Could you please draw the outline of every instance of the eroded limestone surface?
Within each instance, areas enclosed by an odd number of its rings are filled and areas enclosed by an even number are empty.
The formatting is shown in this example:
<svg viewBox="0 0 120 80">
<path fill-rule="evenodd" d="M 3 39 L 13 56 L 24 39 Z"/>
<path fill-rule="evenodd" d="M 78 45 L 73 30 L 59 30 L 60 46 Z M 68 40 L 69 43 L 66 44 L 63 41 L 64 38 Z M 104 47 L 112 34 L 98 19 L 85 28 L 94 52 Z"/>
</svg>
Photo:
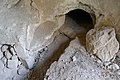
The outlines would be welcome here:
<svg viewBox="0 0 120 80">
<path fill-rule="evenodd" d="M 31 41 L 30 40 L 30 36 L 31 38 L 32 36 L 33 35 L 29 36 L 29 35 L 32 31 L 29 32 L 29 27 L 35 27 L 36 24 L 39 23 L 38 11 L 36 9 L 29 5 L 31 2 L 30 0 L 29 4 L 24 1 L 26 0 L 0 0 L 0 67 L 0 80 L 18 80 L 22 79 L 23 80 L 26 76 L 30 69 L 33 67 L 34 63 L 34 56 L 30 56 L 30 54 L 28 54 L 28 48 L 27 48 L 29 44 L 28 44 L 27 40 Z"/>
<path fill-rule="evenodd" d="M 65 20 L 65 14 L 66 14 L 70 11 L 76 9 L 81 9 L 91 14 L 94 14 L 96 18 L 96 22 L 95 27 L 101 27 L 101 25 L 107 25 L 114 26 L 117 36 L 118 40 L 120 40 L 120 12 L 120 8 L 119 10 L 120 5 L 120 1 L 118 0 L 114 1 L 114 0 L 67 0 L 51 0 L 53 1 L 45 0 L 0 0 L 0 67 L 1 65 L 0 72 L 0 80 L 8 80 L 6 79 L 13 80 L 18 80 L 22 79 L 23 80 L 26 76 L 27 80 L 29 76 L 27 76 L 28 74 L 34 67 L 37 64 L 36 59 L 37 59 L 40 52 L 42 56 L 43 54 L 47 49 L 46 47 L 51 44 L 55 42 L 55 37 L 59 35 L 54 33 L 64 24 Z M 70 38 L 76 35 L 76 32 L 73 30 L 67 33 L 67 26 L 66 31 L 60 31 L 70 35 Z M 77 60 L 74 56 L 73 61 Z M 71 35 L 71 33 L 74 33 L 74 35 Z"/>
<path fill-rule="evenodd" d="M 99 65 L 95 62 L 93 58 L 90 57 L 83 46 L 82 47 L 77 37 L 75 40 L 71 41 L 69 47 L 65 49 L 64 55 L 63 53 L 57 62 L 56 60 L 54 63 L 52 63 L 46 74 L 46 78 L 45 76 L 44 80 L 107 80 L 105 79 L 112 80 L 119 80 L 119 77 L 116 73 L 112 72 L 108 71 L 110 70 L 105 70 Z"/>
<path fill-rule="evenodd" d="M 116 38 L 116 36 L 114 28 L 108 27 L 103 27 L 99 29 L 92 29 L 89 31 L 88 32 L 86 36 L 86 47 L 88 52 L 94 55 L 100 59 L 102 63 L 107 62 L 114 61 L 115 56 L 116 58 L 116 53 L 118 52 L 119 48 L 119 44 Z"/>
</svg>

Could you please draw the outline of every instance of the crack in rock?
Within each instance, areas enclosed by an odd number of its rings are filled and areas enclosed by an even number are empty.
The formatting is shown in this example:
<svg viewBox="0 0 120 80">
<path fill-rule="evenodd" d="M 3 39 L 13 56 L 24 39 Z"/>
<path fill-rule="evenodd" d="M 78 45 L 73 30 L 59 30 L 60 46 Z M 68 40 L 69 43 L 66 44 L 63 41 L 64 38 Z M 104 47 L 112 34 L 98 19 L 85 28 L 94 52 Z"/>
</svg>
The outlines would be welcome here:
<svg viewBox="0 0 120 80">
<path fill-rule="evenodd" d="M 12 75 L 11 77 L 13 79 L 15 78 L 13 77 L 12 76 L 16 75 L 16 74 L 22 76 L 24 76 L 28 73 L 29 69 L 28 67 L 27 69 L 23 62 L 22 60 L 21 62 L 21 58 L 17 55 L 17 53 L 15 49 L 15 44 L 2 44 L 0 50 L 1 48 L 2 56 L 0 60 L 0 64 L 2 72 L 5 72 L 3 73 L 7 72 L 11 72 L 11 71 L 15 73 L 15 74 Z"/>
</svg>

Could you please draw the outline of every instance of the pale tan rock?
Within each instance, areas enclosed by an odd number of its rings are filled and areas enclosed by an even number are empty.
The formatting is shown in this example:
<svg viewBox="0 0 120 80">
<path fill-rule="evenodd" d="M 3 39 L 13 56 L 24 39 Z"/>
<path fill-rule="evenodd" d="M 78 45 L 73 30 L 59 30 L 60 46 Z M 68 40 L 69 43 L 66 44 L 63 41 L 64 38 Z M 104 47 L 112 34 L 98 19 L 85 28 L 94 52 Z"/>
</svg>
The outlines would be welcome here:
<svg viewBox="0 0 120 80">
<path fill-rule="evenodd" d="M 115 0 L 108 0 L 110 1 L 104 0 L 68 0 L 70 1 L 66 0 L 53 0 L 52 2 L 47 0 L 34 0 L 32 1 L 36 4 L 38 11 L 39 9 L 40 15 L 40 19 L 41 17 L 40 21 L 43 22 L 45 22 L 49 20 L 54 22 L 57 23 L 58 23 L 57 19 L 61 16 L 62 16 L 72 10 L 77 9 L 81 9 L 87 11 L 87 12 L 95 14 L 96 18 L 96 24 L 101 25 L 114 25 L 117 33 L 118 38 L 120 41 L 120 32 L 119 34 L 120 30 L 120 8 L 119 10 L 120 5 L 120 1 L 119 0 L 113 1 Z M 48 32 L 54 31 L 54 29 L 50 29 L 52 30 Z M 55 26 L 56 29 L 59 26 Z M 46 4 L 48 5 L 45 5 Z M 64 19 L 63 20 L 64 22 Z"/>
<path fill-rule="evenodd" d="M 113 58 L 115 57 L 117 52 L 118 52 L 119 46 L 119 44 L 116 38 L 116 36 L 114 28 L 104 27 L 103 28 L 97 29 L 98 30 L 92 29 L 87 33 L 86 38 L 86 47 L 88 52 L 92 54 L 94 54 L 103 62 L 108 62 Z"/>
<path fill-rule="evenodd" d="M 96 22 L 97 26 L 104 25 L 111 25 L 115 26 L 115 27 L 119 41 L 120 39 L 120 15 L 120 8 L 119 10 L 120 5 L 120 1 L 119 0 L 113 1 L 115 0 L 51 0 L 53 1 L 47 0 L 1 0 L 0 3 L 0 44 L 9 44 L 14 43 L 21 47 L 15 48 L 15 49 L 17 53 L 17 56 L 25 60 L 28 67 L 31 69 L 34 63 L 34 59 L 32 58 L 24 59 L 27 57 L 29 57 L 29 52 L 31 55 L 36 53 L 33 52 L 37 52 L 42 47 L 44 47 L 41 45 L 47 45 L 51 43 L 52 43 L 53 37 L 52 40 L 49 40 L 52 36 L 56 30 L 57 30 L 64 24 L 65 18 L 65 14 L 66 14 L 70 11 L 76 9 L 81 9 L 93 14 L 95 14 L 96 18 Z M 9 71 L 9 69 L 8 72 L 0 74 L 0 79 L 5 80 L 7 79 L 2 75 L 3 74 L 7 75 Z M 0 51 L 0 56 L 1 58 L 3 57 L 3 53 L 1 52 Z M 2 47 L 3 51 L 4 51 L 8 48 L 6 47 Z M 6 58 L 1 59 L 3 60 L 5 61 L 3 61 L 6 65 Z M 13 75 L 12 73 L 10 76 L 9 74 L 10 79 L 13 79 L 11 75 Z M 8 54 L 8 58 L 12 57 L 10 56 L 12 55 Z M 101 13 L 103 16 L 102 18 L 100 15 Z M 19 75 L 15 75 L 15 77 L 17 76 Z M 17 80 L 19 79 L 15 79 L 13 80 Z M 6 79 L 1 79 L 4 78 Z"/>
<path fill-rule="evenodd" d="M 116 75 L 112 77 L 108 76 L 111 74 L 107 72 L 107 76 L 104 70 L 98 66 L 96 62 L 94 62 L 94 60 L 88 55 L 87 54 L 84 47 L 80 44 L 78 39 L 74 39 L 76 40 L 71 41 L 69 46 L 67 47 L 65 51 L 61 56 L 58 61 L 53 62 L 48 70 L 47 69 L 46 75 L 44 79 L 45 80 L 107 80 L 105 79 L 112 80 L 118 80 L 120 79 L 115 78 L 119 76 Z M 74 62 L 73 57 L 76 57 L 76 59 Z M 104 71 L 104 75 L 107 77 L 102 76 L 102 75 Z M 115 65 L 115 70 L 118 66 Z"/>
</svg>

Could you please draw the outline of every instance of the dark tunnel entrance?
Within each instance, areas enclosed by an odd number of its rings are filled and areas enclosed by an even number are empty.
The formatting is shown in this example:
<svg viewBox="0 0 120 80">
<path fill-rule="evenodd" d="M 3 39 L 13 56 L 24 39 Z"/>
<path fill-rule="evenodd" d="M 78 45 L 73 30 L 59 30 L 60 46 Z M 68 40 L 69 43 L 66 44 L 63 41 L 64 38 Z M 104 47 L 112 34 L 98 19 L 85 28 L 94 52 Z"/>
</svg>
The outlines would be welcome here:
<svg viewBox="0 0 120 80">
<path fill-rule="evenodd" d="M 77 36 L 80 40 L 83 45 L 85 45 L 86 41 L 85 37 L 86 39 L 86 34 L 89 30 L 94 28 L 95 22 L 95 14 L 92 14 L 80 9 L 74 9 L 76 10 L 72 10 L 65 14 L 65 22 L 63 26 L 61 27 L 60 31 L 65 35 L 68 37 L 70 38 L 68 39 L 73 39 Z"/>
<path fill-rule="evenodd" d="M 81 9 L 76 9 L 74 10 L 73 10 L 67 13 L 66 16 L 67 17 L 69 17 L 73 19 L 78 25 L 82 26 L 87 29 L 89 30 L 93 28 L 94 28 L 95 22 L 95 15 L 87 12 Z"/>
</svg>

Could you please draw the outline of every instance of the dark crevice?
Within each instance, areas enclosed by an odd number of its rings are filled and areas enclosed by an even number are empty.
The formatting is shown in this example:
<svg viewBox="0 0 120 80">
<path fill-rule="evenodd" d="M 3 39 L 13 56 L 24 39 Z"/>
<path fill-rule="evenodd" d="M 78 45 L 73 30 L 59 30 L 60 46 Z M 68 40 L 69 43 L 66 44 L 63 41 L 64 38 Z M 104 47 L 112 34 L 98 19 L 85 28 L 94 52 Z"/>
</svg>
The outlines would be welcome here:
<svg viewBox="0 0 120 80">
<path fill-rule="evenodd" d="M 74 9 L 76 10 L 73 10 L 67 13 L 66 16 L 67 16 L 73 19 L 77 24 L 86 28 L 87 29 L 89 29 L 94 28 L 95 20 L 95 15 L 91 13 L 89 13 L 83 10 L 79 9 Z"/>
</svg>

